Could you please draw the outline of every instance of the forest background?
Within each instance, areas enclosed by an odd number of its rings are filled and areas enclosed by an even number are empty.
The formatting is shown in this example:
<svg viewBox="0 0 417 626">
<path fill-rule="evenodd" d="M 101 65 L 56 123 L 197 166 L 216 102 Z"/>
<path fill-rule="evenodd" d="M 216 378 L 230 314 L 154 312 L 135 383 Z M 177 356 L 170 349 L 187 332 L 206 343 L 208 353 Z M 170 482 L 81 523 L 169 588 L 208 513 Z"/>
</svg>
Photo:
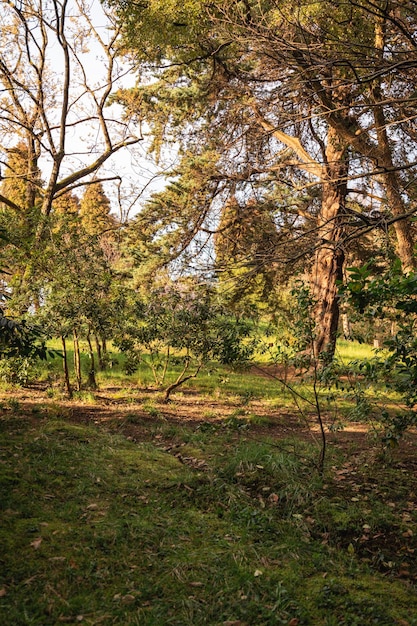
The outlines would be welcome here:
<svg viewBox="0 0 417 626">
<path fill-rule="evenodd" d="M 79 0 L 30 0 L 16 3 L 0 2 L 0 29 L 3 45 L 0 54 L 0 266 L 1 270 L 0 373 L 5 393 L 18 394 L 16 385 L 39 385 L 49 398 L 81 402 L 89 395 L 94 401 L 117 380 L 135 396 L 130 384 L 158 394 L 158 407 L 147 413 L 159 420 L 175 395 L 195 392 L 196 379 L 209 388 L 209 378 L 223 389 L 240 379 L 240 394 L 249 404 L 271 382 L 286 412 L 289 397 L 294 415 L 316 440 L 312 462 L 318 477 L 325 476 L 329 439 L 353 421 L 371 425 L 385 454 L 414 434 L 417 381 L 416 296 L 417 292 L 416 219 L 417 16 L 415 4 L 408 0 L 320 2 L 168 0 L 112 1 L 99 7 Z M 228 422 L 240 434 L 250 421 L 242 407 Z M 307 618 L 288 612 L 287 624 Z"/>
<path fill-rule="evenodd" d="M 69 336 L 74 344 L 76 388 L 81 389 L 79 339 L 86 339 L 91 362 L 88 384 L 94 386 L 95 357 L 103 368 L 108 342 L 113 341 L 127 356 L 127 369 L 132 368 L 155 340 L 184 360 L 184 376 L 193 355 L 198 367 L 215 356 L 225 363 L 244 361 L 253 347 L 248 334 L 276 334 L 269 344 L 271 363 L 303 356 L 306 369 L 321 369 L 333 361 L 338 334 L 390 347 L 392 361 L 381 360 L 402 389 L 411 387 L 414 355 L 413 335 L 415 246 L 415 60 L 413 7 L 408 3 L 385 5 L 341 3 L 331 12 L 326 2 L 294 4 L 286 8 L 277 3 L 175 3 L 116 4 L 92 9 L 81 3 L 53 3 L 2 6 L 2 35 L 7 42 L 1 60 L 2 211 L 1 215 L 5 357 L 8 329 L 17 334 L 20 321 L 61 340 L 67 393 L 72 394 L 66 354 Z M 124 152 L 137 159 L 137 146 L 143 143 L 167 184 L 140 202 L 147 185 L 128 186 L 113 158 Z M 168 332 L 167 309 L 194 318 L 187 332 Z M 309 320 L 308 329 L 297 329 L 297 314 Z M 220 327 L 202 331 L 209 318 Z"/>
</svg>

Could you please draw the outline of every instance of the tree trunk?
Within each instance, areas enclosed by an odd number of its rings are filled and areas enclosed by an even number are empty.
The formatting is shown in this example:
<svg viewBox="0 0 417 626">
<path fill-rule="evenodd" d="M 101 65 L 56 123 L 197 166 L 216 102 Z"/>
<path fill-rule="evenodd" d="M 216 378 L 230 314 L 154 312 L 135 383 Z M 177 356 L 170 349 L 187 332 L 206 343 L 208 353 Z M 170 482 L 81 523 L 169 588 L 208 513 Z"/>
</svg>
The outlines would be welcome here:
<svg viewBox="0 0 417 626">
<path fill-rule="evenodd" d="M 98 366 L 100 371 L 104 371 L 104 365 L 103 358 L 102 349 L 99 338 L 96 333 L 94 336 L 98 361 Z"/>
<path fill-rule="evenodd" d="M 92 346 L 90 331 L 89 329 L 87 336 L 87 340 L 89 352 L 90 363 L 90 367 L 88 375 L 88 386 L 90 389 L 97 390 L 97 385 L 95 377 L 95 363 L 94 352 Z"/>
<path fill-rule="evenodd" d="M 80 352 L 78 336 L 76 329 L 74 329 L 73 332 L 74 357 L 74 368 L 76 379 L 76 385 L 77 391 L 81 390 L 82 377 L 81 372 L 81 367 Z"/>
<path fill-rule="evenodd" d="M 348 163 L 346 159 L 346 144 L 332 127 L 329 127 L 326 151 L 326 177 L 322 186 L 322 201 L 321 210 L 318 220 L 318 234 L 319 244 L 316 252 L 314 265 L 311 278 L 311 291 L 315 303 L 314 310 L 315 334 L 313 342 L 313 354 L 316 358 L 321 354 L 326 353 L 326 361 L 333 358 L 335 349 L 339 317 L 338 284 L 342 279 L 343 273 L 344 253 L 341 245 L 343 230 L 341 223 L 347 192 L 347 185 Z"/>
<path fill-rule="evenodd" d="M 70 381 L 68 363 L 66 344 L 65 338 L 62 334 L 61 339 L 63 350 L 63 363 L 64 375 L 65 385 L 67 392 L 68 397 L 70 400 L 73 396 L 72 389 Z"/>
<path fill-rule="evenodd" d="M 394 166 L 392 148 L 387 130 L 387 122 L 383 102 L 383 96 L 381 86 L 381 77 L 376 77 L 371 86 L 371 91 L 374 102 L 373 112 L 375 123 L 375 128 L 380 156 L 377 160 L 377 166 L 384 169 L 379 178 L 384 187 L 388 204 L 394 217 L 398 217 L 406 213 L 406 207 L 400 190 L 401 188 L 397 170 Z M 417 268 L 414 252 L 414 241 L 408 218 L 393 223 L 397 241 L 397 253 L 402 265 L 403 273 L 410 273 Z M 386 39 L 386 17 L 382 16 L 376 20 L 375 31 L 375 47 L 381 62 L 383 62 Z"/>
</svg>

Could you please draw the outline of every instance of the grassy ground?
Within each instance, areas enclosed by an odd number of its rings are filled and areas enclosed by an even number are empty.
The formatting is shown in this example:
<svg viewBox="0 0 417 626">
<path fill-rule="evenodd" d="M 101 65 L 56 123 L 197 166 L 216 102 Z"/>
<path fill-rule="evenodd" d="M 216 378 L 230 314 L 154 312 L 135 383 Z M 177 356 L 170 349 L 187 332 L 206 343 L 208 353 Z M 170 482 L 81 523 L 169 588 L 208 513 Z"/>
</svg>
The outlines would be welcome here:
<svg viewBox="0 0 417 626">
<path fill-rule="evenodd" d="M 329 449 L 324 476 L 316 472 L 317 448 L 306 425 L 293 414 L 273 406 L 267 392 L 263 396 L 249 383 L 227 393 L 219 380 L 214 390 L 189 388 L 165 406 L 154 392 L 127 386 L 117 387 L 114 380 L 99 393 L 67 402 L 34 389 L 2 393 L 0 464 L 1 505 L 0 554 L 0 624 L 15 625 L 83 624 L 176 626 L 221 625 L 236 626 L 299 625 L 417 625 L 417 524 L 415 438 L 411 436 L 389 459 L 380 455 L 381 449 L 358 428 L 329 435 Z M 264 392 L 270 381 L 258 376 Z"/>
</svg>

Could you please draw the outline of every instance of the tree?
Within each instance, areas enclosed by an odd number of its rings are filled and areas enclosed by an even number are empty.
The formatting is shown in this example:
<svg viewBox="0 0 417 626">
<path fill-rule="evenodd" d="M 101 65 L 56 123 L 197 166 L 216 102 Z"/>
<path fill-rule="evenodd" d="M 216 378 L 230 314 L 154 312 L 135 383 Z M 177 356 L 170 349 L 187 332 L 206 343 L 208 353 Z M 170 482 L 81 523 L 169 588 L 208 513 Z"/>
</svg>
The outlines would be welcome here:
<svg viewBox="0 0 417 626">
<path fill-rule="evenodd" d="M 3 178 L 0 189 L 0 193 L 14 203 L 15 209 L 4 203 L 0 203 L 0 222 L 6 234 L 6 241 L 3 250 L 3 256 L 2 265 L 8 272 L 6 280 L 12 289 L 19 292 L 32 247 L 34 235 L 39 219 L 40 192 L 42 185 L 40 169 L 30 160 L 30 148 L 21 140 L 17 145 L 8 149 Z M 27 302 L 23 301 L 19 303 L 15 302 L 15 308 L 22 313 L 27 309 Z"/>
<path fill-rule="evenodd" d="M 319 352 L 334 345 L 338 311 L 334 274 L 340 277 L 343 258 L 339 248 L 339 240 L 342 234 L 339 216 L 344 212 L 346 185 L 342 182 L 347 173 L 346 144 L 334 140 L 333 134 L 329 135 L 327 143 L 319 138 L 319 132 L 308 136 L 322 155 L 323 164 L 311 157 L 299 139 L 306 126 L 298 117 L 287 132 L 280 131 L 275 122 L 278 112 L 275 106 L 273 121 L 268 119 L 268 103 L 259 87 L 259 83 L 273 85 L 277 80 L 276 75 L 258 76 L 259 64 L 249 52 L 233 45 L 233 32 L 224 32 L 220 10 L 211 14 L 207 13 L 209 7 L 203 3 L 199 6 L 207 18 L 202 21 L 203 29 L 190 46 L 169 48 L 169 43 L 163 50 L 174 64 L 165 71 L 159 83 L 139 88 L 124 99 L 125 104 L 138 116 L 145 115 L 154 122 L 154 127 L 162 138 L 169 133 L 176 138 L 181 137 L 176 128 L 188 131 L 184 143 L 199 152 L 198 144 L 210 145 L 221 153 L 217 163 L 217 179 L 223 181 L 223 202 L 228 202 L 232 196 L 247 198 L 252 196 L 253 205 L 262 204 L 266 191 L 280 183 L 279 173 L 299 168 L 303 185 L 318 179 L 322 193 L 322 217 L 315 216 L 318 242 L 326 242 L 317 256 L 315 275 L 324 289 L 317 288 L 317 319 L 322 332 L 322 339 L 317 343 Z M 164 15 L 164 8 L 153 2 L 150 13 L 153 20 L 158 9 L 160 16 Z M 197 103 L 194 115 L 190 114 L 190 99 Z M 165 86 L 168 82 L 176 87 L 170 93 Z M 201 214 L 207 214 L 207 205 L 200 207 Z M 197 132 L 189 125 L 193 118 Z M 264 258 L 264 265 L 271 259 L 270 255 Z M 288 148 L 283 157 L 282 144 Z M 176 66 L 182 63 L 182 75 Z M 305 220 L 305 212 L 299 216 L 299 220 Z M 142 19 L 147 17 L 145 9 L 141 14 Z M 286 123 L 290 117 L 284 110 Z M 293 131 L 299 135 L 295 139 Z M 190 20 L 194 25 L 192 13 Z"/>
<path fill-rule="evenodd" d="M 52 210 L 64 195 L 74 191 L 94 176 L 99 180 L 109 176 L 98 177 L 98 171 L 115 153 L 140 141 L 141 137 L 133 133 L 130 126 L 113 115 L 108 107 L 111 93 L 125 69 L 117 64 L 120 57 L 119 30 L 106 12 L 107 28 L 103 31 L 97 28 L 85 3 L 78 0 L 32 0 L 16 3 L 0 0 L 0 33 L 2 41 L 0 56 L 0 162 L 7 165 L 4 171 L 0 199 L 1 204 L 19 220 L 34 216 L 28 225 L 30 232 L 28 251 L 38 251 Z M 25 278 L 27 284 L 34 269 L 33 257 L 30 253 L 26 259 Z M 39 174 L 42 168 L 42 181 Z"/>
<path fill-rule="evenodd" d="M 151 370 L 156 384 L 164 389 L 164 397 L 167 402 L 172 392 L 191 379 L 196 378 L 203 367 L 214 360 L 226 365 L 243 365 L 250 357 L 254 348 L 253 342 L 247 341 L 251 329 L 249 324 L 244 321 L 237 322 L 228 318 L 221 306 L 217 302 L 209 285 L 198 285 L 193 281 L 166 281 L 162 287 L 155 287 L 144 296 L 134 295 L 130 301 L 130 307 L 125 310 L 125 318 L 115 339 L 115 344 L 127 355 L 127 369 L 132 373 L 141 363 Z M 174 364 L 179 365 L 179 373 L 172 383 L 166 383 L 167 367 Z"/>
<path fill-rule="evenodd" d="M 312 291 L 316 301 L 315 314 L 317 331 L 316 352 L 333 351 L 339 312 L 337 284 L 342 275 L 344 253 L 352 239 L 376 227 L 394 227 L 398 252 L 405 272 L 414 267 L 413 241 L 407 215 L 413 210 L 406 171 L 414 166 L 407 156 L 403 165 L 396 146 L 399 135 L 412 141 L 408 117 L 404 113 L 404 103 L 411 102 L 415 51 L 413 40 L 415 9 L 408 4 L 345 3 L 335 6 L 331 2 L 286 4 L 279 1 L 261 2 L 183 3 L 152 1 L 143 6 L 123 2 L 122 13 L 127 37 L 140 60 L 153 61 L 157 81 L 122 95 L 121 99 L 135 115 L 150 118 L 159 141 L 170 137 L 198 151 L 197 143 L 208 145 L 212 134 L 211 147 L 222 146 L 223 159 L 218 162 L 219 176 L 230 182 L 230 188 L 264 186 L 273 176 L 293 178 L 294 167 L 300 172 L 298 188 L 315 185 L 320 188 L 321 208 L 314 216 L 315 202 L 307 222 L 315 217 L 315 260 L 312 272 Z M 368 195 L 369 180 L 377 181 L 379 219 L 375 219 L 370 209 L 374 194 Z M 167 23 L 162 42 L 156 25 Z M 355 24 L 346 39 L 346 23 Z M 146 49 L 140 45 L 142 36 L 149 39 Z M 363 196 L 361 211 L 357 211 L 358 199 Z"/>
<path fill-rule="evenodd" d="M 75 389 L 80 390 L 83 385 L 80 354 L 80 340 L 84 339 L 88 345 L 89 366 L 87 386 L 94 389 L 97 385 L 95 375 L 97 370 L 93 344 L 94 338 L 99 336 L 102 341 L 107 338 L 113 324 L 114 302 L 112 289 L 113 277 L 107 258 L 95 237 L 85 232 L 77 214 L 63 216 L 58 214 L 55 218 L 54 227 L 48 231 L 48 244 L 39 256 L 37 277 L 32 287 L 35 292 L 41 288 L 43 301 L 37 319 L 49 336 L 57 336 L 61 338 L 64 357 L 63 363 L 68 396 L 72 394 L 67 366 L 66 347 L 67 338 L 71 337 L 74 348 Z"/>
<path fill-rule="evenodd" d="M 98 182 L 94 182 L 86 187 L 80 205 L 80 215 L 82 224 L 87 233 L 98 236 L 108 233 L 116 228 L 116 220 L 110 213 L 111 206 L 109 198 L 105 194 L 102 183 Z"/>
<path fill-rule="evenodd" d="M 215 264 L 218 277 L 219 288 L 226 300 L 235 309 L 245 303 L 255 310 L 260 307 L 267 307 L 273 294 L 278 281 L 278 269 L 274 261 L 279 240 L 278 228 L 272 213 L 272 207 L 266 203 L 256 205 L 253 199 L 246 204 L 241 203 L 235 198 L 231 198 L 230 202 L 224 205 L 217 230 L 214 236 L 214 245 L 216 257 Z"/>
</svg>

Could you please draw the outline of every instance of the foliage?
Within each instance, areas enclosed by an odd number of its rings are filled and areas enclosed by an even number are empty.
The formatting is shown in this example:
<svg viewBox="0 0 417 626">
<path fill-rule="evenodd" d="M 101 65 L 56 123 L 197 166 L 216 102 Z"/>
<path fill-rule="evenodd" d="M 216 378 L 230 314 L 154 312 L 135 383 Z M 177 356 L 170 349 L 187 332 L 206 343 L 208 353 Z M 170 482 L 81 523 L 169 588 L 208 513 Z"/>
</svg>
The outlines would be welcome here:
<svg viewBox="0 0 417 626">
<path fill-rule="evenodd" d="M 79 213 L 82 225 L 86 232 L 90 235 L 102 235 L 107 233 L 108 238 L 109 232 L 115 229 L 116 225 L 116 221 L 110 213 L 111 206 L 109 198 L 105 194 L 102 183 L 96 182 L 88 185 L 80 202 L 80 208 Z"/>
<path fill-rule="evenodd" d="M 122 325 L 119 336 L 115 339 L 115 343 L 127 356 L 127 368 L 133 371 L 141 361 L 152 370 L 156 384 L 164 385 L 168 367 L 172 363 L 179 365 L 181 369 L 176 381 L 165 389 L 167 399 L 172 390 L 198 374 L 201 368 L 214 359 L 224 365 L 244 365 L 252 354 L 254 347 L 253 342 L 243 340 L 249 336 L 251 326 L 245 321 L 231 319 L 215 301 L 212 290 L 191 281 L 187 284 L 176 281 L 154 289 L 145 297 L 135 297 L 131 305 L 131 314 L 126 324 Z"/>
<path fill-rule="evenodd" d="M 414 35 L 416 12 L 412 3 L 373 6 L 348 1 L 337 5 L 327 0 L 316 4 L 275 2 L 186 2 L 153 0 L 145 3 L 112 0 L 119 15 L 127 47 L 138 60 L 140 68 L 137 87 L 118 92 L 118 101 L 124 105 L 127 116 L 150 123 L 154 140 L 153 149 L 159 154 L 163 145 L 178 145 L 180 158 L 199 157 L 207 148 L 218 155 L 212 180 L 222 192 L 193 206 L 202 217 L 200 223 L 193 212 L 192 231 L 187 220 L 179 226 L 179 217 L 168 215 L 164 236 L 178 244 L 180 227 L 185 225 L 182 241 L 188 246 L 198 224 L 200 233 L 214 233 L 230 200 L 237 198 L 242 205 L 254 203 L 263 208 L 273 198 L 277 231 L 272 254 L 265 254 L 266 246 L 259 246 L 254 263 L 249 246 L 247 256 L 241 257 L 231 271 L 242 285 L 242 266 L 269 272 L 276 264 L 293 266 L 302 259 L 310 270 L 316 303 L 315 318 L 322 335 L 316 338 L 316 352 L 334 350 L 339 312 L 336 281 L 342 276 L 344 254 L 353 252 L 356 238 L 365 239 L 373 232 L 395 234 L 397 251 L 406 272 L 417 265 L 413 252 L 414 231 L 407 216 L 413 211 L 415 187 L 413 180 L 415 133 L 412 127 L 415 78 L 412 68 L 396 71 L 404 55 L 415 59 Z M 255 297 L 262 296 L 262 271 L 252 285 Z M 355 24 L 347 38 L 344 24 Z M 256 222 L 262 231 L 262 210 Z M 356 184 L 346 184 L 353 175 Z M 244 218 L 251 227 L 249 213 Z"/>
<path fill-rule="evenodd" d="M 40 326 L 35 324 L 33 320 L 27 321 L 24 319 L 14 319 L 5 315 L 2 307 L 0 305 L 0 377 L 3 381 L 20 384 L 26 384 L 34 372 L 34 366 L 38 359 L 46 361 L 48 356 L 55 356 L 55 352 L 51 350 L 47 350 L 46 343 L 47 338 Z"/>
<path fill-rule="evenodd" d="M 0 309 L 0 356 L 3 358 L 18 356 L 28 357 L 33 356 L 46 359 L 45 337 L 39 327 L 24 321 L 18 321 L 5 316 Z"/>
<path fill-rule="evenodd" d="M 385 414 L 386 429 L 385 436 L 390 443 L 396 443 L 407 428 L 417 424 L 416 406 L 417 402 L 417 341 L 416 337 L 417 323 L 417 274 L 413 272 L 406 275 L 402 273 L 399 261 L 395 261 L 389 271 L 380 276 L 373 276 L 371 263 L 359 268 L 350 268 L 348 281 L 344 293 L 350 303 L 363 314 L 373 319 L 390 320 L 395 323 L 396 331 L 382 343 L 388 354 L 371 362 L 365 360 L 361 365 L 361 373 L 381 377 L 388 387 L 399 393 L 406 407 L 405 411 L 398 412 L 394 415 Z"/>
</svg>

